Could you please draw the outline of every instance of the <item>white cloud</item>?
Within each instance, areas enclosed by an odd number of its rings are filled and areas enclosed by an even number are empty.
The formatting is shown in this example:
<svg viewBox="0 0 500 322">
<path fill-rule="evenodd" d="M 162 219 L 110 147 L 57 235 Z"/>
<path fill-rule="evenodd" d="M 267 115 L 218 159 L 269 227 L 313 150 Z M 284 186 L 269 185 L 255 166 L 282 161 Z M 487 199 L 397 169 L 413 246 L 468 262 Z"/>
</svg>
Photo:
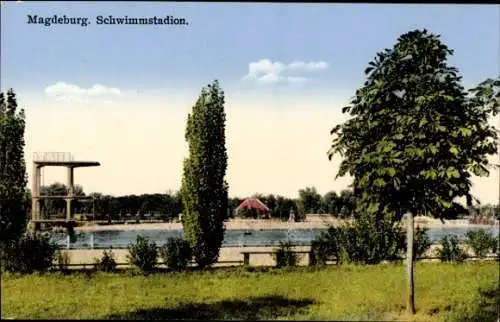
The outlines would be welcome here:
<svg viewBox="0 0 500 322">
<path fill-rule="evenodd" d="M 267 84 L 272 84 L 277 83 L 283 80 L 285 78 L 277 74 L 271 73 L 269 73 L 255 78 L 256 81 L 260 83 Z"/>
<path fill-rule="evenodd" d="M 302 83 L 307 81 L 307 78 L 303 77 L 297 77 L 289 76 L 288 78 L 287 76 L 287 81 L 293 83 Z"/>
<path fill-rule="evenodd" d="M 329 64 L 325 62 L 321 61 L 312 61 L 308 62 L 294 61 L 288 65 L 288 68 L 296 70 L 312 70 L 310 71 L 327 69 L 329 66 Z"/>
<path fill-rule="evenodd" d="M 328 63 L 321 61 L 312 61 L 308 62 L 298 61 L 294 61 L 288 64 L 278 61 L 273 62 L 268 59 L 261 59 L 255 62 L 250 62 L 249 67 L 248 74 L 244 76 L 244 79 L 256 82 L 262 84 L 293 83 L 303 83 L 307 81 L 308 78 L 296 76 L 288 76 L 282 74 L 297 72 L 316 71 L 324 70 L 330 67 Z"/>
<path fill-rule="evenodd" d="M 60 99 L 80 99 L 93 98 L 100 97 L 98 98 L 113 96 L 117 96 L 123 93 L 117 88 L 111 87 L 107 87 L 100 84 L 95 84 L 89 88 L 82 88 L 76 85 L 72 84 L 68 84 L 64 82 L 57 82 L 56 84 L 47 86 L 44 92 L 50 97 Z"/>
</svg>

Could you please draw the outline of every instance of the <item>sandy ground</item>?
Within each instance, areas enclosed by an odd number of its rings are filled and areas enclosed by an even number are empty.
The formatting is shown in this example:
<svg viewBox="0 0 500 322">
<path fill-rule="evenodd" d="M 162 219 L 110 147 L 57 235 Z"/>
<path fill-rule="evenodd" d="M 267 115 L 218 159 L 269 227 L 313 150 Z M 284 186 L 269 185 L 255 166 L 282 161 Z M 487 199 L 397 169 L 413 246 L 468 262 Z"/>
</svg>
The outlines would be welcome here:
<svg viewBox="0 0 500 322">
<path fill-rule="evenodd" d="M 255 220 L 233 219 L 226 222 L 225 226 L 227 230 L 248 230 L 271 229 L 304 229 L 325 228 L 332 225 L 337 226 L 342 221 L 331 217 L 327 217 L 316 215 L 308 215 L 306 221 L 289 224 L 290 223 L 274 220 Z M 75 228 L 76 231 L 98 231 L 121 230 L 177 230 L 182 229 L 182 223 L 142 223 L 140 224 L 127 224 L 107 225 L 103 226 L 93 225 L 84 226 Z M 416 225 L 429 228 L 481 228 L 498 227 L 498 220 L 495 226 L 487 225 L 477 225 L 469 224 L 467 220 L 450 220 L 443 223 L 438 219 L 422 217 L 418 217 L 414 219 Z"/>
</svg>

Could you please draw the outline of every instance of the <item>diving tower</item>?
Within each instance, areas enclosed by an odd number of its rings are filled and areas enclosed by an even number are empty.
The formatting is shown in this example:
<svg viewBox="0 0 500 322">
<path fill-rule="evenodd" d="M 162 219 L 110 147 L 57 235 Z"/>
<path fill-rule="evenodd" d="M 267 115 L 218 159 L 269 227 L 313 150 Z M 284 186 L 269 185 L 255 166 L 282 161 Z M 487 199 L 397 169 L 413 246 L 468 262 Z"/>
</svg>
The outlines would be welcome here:
<svg viewBox="0 0 500 322">
<path fill-rule="evenodd" d="M 71 205 L 73 200 L 80 199 L 92 199 L 92 197 L 75 196 L 73 192 L 74 188 L 74 169 L 84 167 L 93 167 L 100 166 L 100 163 L 96 161 L 75 161 L 73 155 L 67 152 L 38 152 L 33 154 L 32 195 L 32 213 L 30 223 L 30 228 L 36 231 L 41 229 L 41 224 L 64 226 L 69 228 L 75 226 L 76 222 L 71 211 Z M 48 166 L 67 167 L 67 195 L 55 196 L 44 196 L 40 195 L 41 185 L 41 169 Z M 57 219 L 41 218 L 40 199 L 66 199 L 66 219 Z"/>
</svg>

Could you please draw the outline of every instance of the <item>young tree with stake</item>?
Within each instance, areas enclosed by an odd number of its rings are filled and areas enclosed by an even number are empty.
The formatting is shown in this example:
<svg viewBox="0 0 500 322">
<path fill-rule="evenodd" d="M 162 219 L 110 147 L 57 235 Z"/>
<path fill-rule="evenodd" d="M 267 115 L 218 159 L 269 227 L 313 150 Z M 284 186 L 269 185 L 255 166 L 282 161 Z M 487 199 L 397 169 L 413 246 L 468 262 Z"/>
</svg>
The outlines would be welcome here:
<svg viewBox="0 0 500 322">
<path fill-rule="evenodd" d="M 343 108 L 343 113 L 351 114 L 351 119 L 333 128 L 331 132 L 335 137 L 328 153 L 329 158 L 338 153 L 343 157 L 337 177 L 348 175 L 353 176 L 353 185 L 359 209 L 366 209 L 372 213 L 392 213 L 395 220 L 401 220 L 403 215 L 407 213 L 407 271 L 408 289 L 407 310 L 415 314 L 413 271 L 413 252 L 414 216 L 425 215 L 440 217 L 451 207 L 463 207 L 456 202 L 456 198 L 465 197 L 469 206 L 472 202 L 470 175 L 488 176 L 488 155 L 497 154 L 498 131 L 488 123 L 489 118 L 498 114 L 500 81 L 489 79 L 467 93 L 460 84 L 461 79 L 457 69 L 448 65 L 446 58 L 454 53 L 435 35 L 423 30 L 415 30 L 402 35 L 394 46 L 379 53 L 365 71 L 367 79 L 363 87 L 357 90 L 349 106 Z"/>
</svg>

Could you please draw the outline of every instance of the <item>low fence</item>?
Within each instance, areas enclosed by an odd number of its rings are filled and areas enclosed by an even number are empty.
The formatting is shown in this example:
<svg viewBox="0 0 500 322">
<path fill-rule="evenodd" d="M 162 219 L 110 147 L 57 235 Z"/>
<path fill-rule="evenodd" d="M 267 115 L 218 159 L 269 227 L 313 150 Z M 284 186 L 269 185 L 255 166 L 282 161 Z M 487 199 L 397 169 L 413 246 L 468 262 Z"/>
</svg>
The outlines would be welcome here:
<svg viewBox="0 0 500 322">
<path fill-rule="evenodd" d="M 251 266 L 276 266 L 276 262 L 275 253 L 276 247 L 233 247 L 231 248 L 221 248 L 219 256 L 220 260 L 212 266 L 217 267 L 240 266 L 246 265 Z M 68 269 L 91 269 L 95 267 L 95 260 L 102 257 L 102 251 L 98 250 L 61 250 L 62 253 L 68 253 L 70 262 L 62 266 Z M 293 250 L 298 256 L 297 266 L 306 266 L 311 265 L 310 250 L 310 246 L 295 246 Z M 127 259 L 128 249 L 114 249 L 113 252 L 118 267 L 126 269 L 131 267 Z M 436 252 L 440 245 L 432 245 L 430 250 L 421 258 L 416 261 L 427 262 L 435 262 L 440 261 L 440 257 L 436 256 Z M 499 256 L 491 253 L 484 258 L 474 256 L 471 251 L 466 249 L 467 256 L 466 261 L 472 261 L 483 260 L 490 261 L 495 260 L 499 261 Z M 405 255 L 400 257 L 388 259 L 383 262 L 387 263 L 396 262 L 406 260 Z M 339 263 L 336 258 L 332 257 L 325 263 L 328 265 L 335 265 Z M 59 264 L 54 261 L 54 269 L 59 269 Z M 165 264 L 159 262 L 159 268 L 166 268 Z M 195 262 L 191 261 L 190 266 L 196 266 Z"/>
</svg>

